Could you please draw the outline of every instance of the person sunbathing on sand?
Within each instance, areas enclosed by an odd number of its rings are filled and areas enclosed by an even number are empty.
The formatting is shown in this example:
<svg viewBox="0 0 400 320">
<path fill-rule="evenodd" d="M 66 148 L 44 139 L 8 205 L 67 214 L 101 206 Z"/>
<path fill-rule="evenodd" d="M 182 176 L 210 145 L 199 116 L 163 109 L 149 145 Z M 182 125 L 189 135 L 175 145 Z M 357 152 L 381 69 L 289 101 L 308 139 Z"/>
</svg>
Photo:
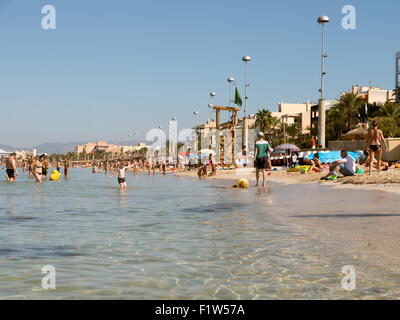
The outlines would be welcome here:
<svg viewBox="0 0 400 320">
<path fill-rule="evenodd" d="M 319 158 L 319 154 L 318 152 L 314 154 L 312 162 L 313 164 L 310 170 L 312 170 L 316 172 L 321 172 L 323 169 L 323 164 L 321 160 Z"/>
<path fill-rule="evenodd" d="M 361 161 L 360 160 L 360 164 L 365 170 L 363 171 L 365 171 L 367 170 L 365 169 L 370 167 L 371 157 L 368 151 L 366 149 L 363 153 L 365 157 L 365 159 Z M 396 164 L 391 163 L 383 161 L 381 161 L 380 171 L 387 171 L 396 168 Z M 374 158 L 372 162 L 372 168 L 376 170 L 377 170 L 378 165 L 378 161 Z"/>
<path fill-rule="evenodd" d="M 329 165 L 324 165 L 320 159 L 319 158 L 319 153 L 316 153 L 311 161 L 311 159 L 305 159 L 305 162 L 306 164 L 311 166 L 308 172 L 309 173 L 315 172 L 319 173 L 329 168 Z"/>
</svg>

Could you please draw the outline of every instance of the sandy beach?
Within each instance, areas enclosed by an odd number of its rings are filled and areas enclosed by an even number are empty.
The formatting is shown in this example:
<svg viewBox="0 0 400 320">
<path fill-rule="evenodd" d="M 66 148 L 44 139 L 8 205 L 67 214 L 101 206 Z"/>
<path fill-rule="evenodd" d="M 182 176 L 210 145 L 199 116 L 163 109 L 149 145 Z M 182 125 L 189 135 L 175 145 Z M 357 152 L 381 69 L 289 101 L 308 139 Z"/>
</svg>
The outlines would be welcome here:
<svg viewBox="0 0 400 320">
<path fill-rule="evenodd" d="M 389 171 L 382 172 L 378 175 L 375 171 L 371 175 L 367 174 L 356 175 L 351 177 L 342 177 L 335 181 L 320 181 L 321 177 L 325 176 L 327 172 L 321 173 L 301 174 L 297 172 L 268 171 L 267 178 L 267 182 L 270 181 L 283 184 L 295 184 L 316 183 L 320 183 L 325 185 L 329 185 L 335 188 L 345 189 L 376 190 L 396 193 L 400 194 L 400 169 L 396 169 Z M 241 169 L 221 170 L 217 170 L 217 175 L 205 178 L 207 179 L 230 180 L 235 181 L 242 179 L 246 179 L 255 184 L 255 168 L 239 168 Z M 175 173 L 175 176 L 182 177 L 189 177 L 198 178 L 196 170 Z"/>
</svg>

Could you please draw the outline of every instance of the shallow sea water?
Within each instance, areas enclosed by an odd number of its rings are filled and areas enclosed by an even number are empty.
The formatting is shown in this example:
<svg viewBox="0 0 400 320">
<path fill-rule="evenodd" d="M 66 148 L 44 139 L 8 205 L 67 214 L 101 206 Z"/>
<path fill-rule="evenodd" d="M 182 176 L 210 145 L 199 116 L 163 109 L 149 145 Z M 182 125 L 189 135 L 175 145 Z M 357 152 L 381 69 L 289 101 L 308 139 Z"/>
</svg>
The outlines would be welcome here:
<svg viewBox="0 0 400 320">
<path fill-rule="evenodd" d="M 362 263 L 350 252 L 343 252 L 341 245 L 318 233 L 310 232 L 310 226 L 299 227 L 300 215 L 304 210 L 304 192 L 313 193 L 323 192 L 316 186 L 294 186 L 270 185 L 268 190 L 251 188 L 247 191 L 222 188 L 232 183 L 225 181 L 198 181 L 194 179 L 160 175 L 154 176 L 127 174 L 127 191 L 119 191 L 116 177 L 109 178 L 103 174 L 92 174 L 89 169 L 71 169 L 69 181 L 47 182 L 37 185 L 23 173 L 14 184 L 0 182 L 0 299 L 269 299 L 314 299 L 399 298 L 400 276 L 392 271 L 383 271 L 374 264 Z M 350 264 L 357 265 L 357 289 L 349 293 L 341 288 L 342 277 L 341 267 Z M 42 289 L 42 268 L 45 264 L 56 268 L 56 290 Z M 329 214 L 330 207 L 319 211 Z M 347 191 L 342 197 L 350 197 L 351 192 Z M 286 217 L 280 213 L 290 210 Z"/>
</svg>

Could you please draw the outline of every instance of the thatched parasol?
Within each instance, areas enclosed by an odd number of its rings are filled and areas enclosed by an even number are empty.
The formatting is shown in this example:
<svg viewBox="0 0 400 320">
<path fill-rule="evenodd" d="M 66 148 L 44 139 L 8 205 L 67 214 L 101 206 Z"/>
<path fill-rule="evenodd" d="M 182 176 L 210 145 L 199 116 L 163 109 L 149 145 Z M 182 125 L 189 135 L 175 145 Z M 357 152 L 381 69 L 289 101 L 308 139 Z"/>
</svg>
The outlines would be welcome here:
<svg viewBox="0 0 400 320">
<path fill-rule="evenodd" d="M 362 140 L 368 137 L 368 131 L 364 126 L 366 125 L 356 125 L 358 126 L 341 137 L 345 140 L 351 140 L 355 139 L 358 140 Z"/>
</svg>

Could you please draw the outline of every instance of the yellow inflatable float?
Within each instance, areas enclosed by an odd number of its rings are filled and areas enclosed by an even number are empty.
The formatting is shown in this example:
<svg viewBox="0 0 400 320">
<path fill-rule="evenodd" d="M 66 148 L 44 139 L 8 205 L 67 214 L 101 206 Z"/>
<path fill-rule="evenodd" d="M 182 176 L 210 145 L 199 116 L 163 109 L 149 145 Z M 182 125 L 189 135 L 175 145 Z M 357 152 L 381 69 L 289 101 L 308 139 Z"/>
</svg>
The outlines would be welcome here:
<svg viewBox="0 0 400 320">
<path fill-rule="evenodd" d="M 51 175 L 50 176 L 50 180 L 55 181 L 56 181 L 60 178 L 61 174 L 56 170 L 53 170 Z"/>
<path fill-rule="evenodd" d="M 242 189 L 248 189 L 249 183 L 247 179 L 240 179 L 238 182 L 236 187 Z"/>
</svg>

